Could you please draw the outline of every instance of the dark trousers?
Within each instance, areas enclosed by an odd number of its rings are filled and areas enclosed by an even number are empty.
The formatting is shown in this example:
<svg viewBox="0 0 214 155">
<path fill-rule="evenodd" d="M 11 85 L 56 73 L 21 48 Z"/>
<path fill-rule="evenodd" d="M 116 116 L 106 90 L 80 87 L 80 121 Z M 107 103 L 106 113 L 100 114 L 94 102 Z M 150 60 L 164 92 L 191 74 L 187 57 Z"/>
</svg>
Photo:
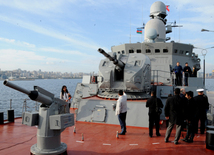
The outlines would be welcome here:
<svg viewBox="0 0 214 155">
<path fill-rule="evenodd" d="M 188 77 L 186 77 L 184 78 L 185 82 L 185 86 L 188 86 Z"/>
<path fill-rule="evenodd" d="M 193 140 L 194 139 L 195 129 L 195 124 L 192 120 L 191 122 L 187 124 L 186 129 L 187 127 L 187 133 L 185 139 L 189 139 L 190 136 L 190 140 Z"/>
<path fill-rule="evenodd" d="M 153 126 L 155 122 L 156 130 L 156 135 L 160 134 L 159 133 L 159 127 L 160 115 L 159 115 L 155 113 L 150 113 L 149 116 L 149 135 L 152 136 L 153 136 Z"/>
<path fill-rule="evenodd" d="M 200 132 L 203 133 L 204 133 L 205 129 L 205 125 L 206 117 L 204 116 L 199 116 L 196 120 L 196 127 L 198 132 L 198 123 L 200 119 Z"/>
<path fill-rule="evenodd" d="M 126 133 L 126 116 L 127 112 L 123 113 L 120 113 L 118 116 L 119 121 L 121 128 L 121 133 Z"/>
<path fill-rule="evenodd" d="M 182 74 L 176 73 L 176 84 L 177 86 L 181 86 L 182 84 Z"/>
</svg>

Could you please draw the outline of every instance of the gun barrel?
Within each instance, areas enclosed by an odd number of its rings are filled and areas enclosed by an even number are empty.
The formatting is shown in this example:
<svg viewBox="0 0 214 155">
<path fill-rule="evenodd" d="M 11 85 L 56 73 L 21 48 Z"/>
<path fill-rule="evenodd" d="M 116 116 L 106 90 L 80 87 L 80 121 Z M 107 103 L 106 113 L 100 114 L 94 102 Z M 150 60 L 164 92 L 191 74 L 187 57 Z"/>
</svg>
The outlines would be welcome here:
<svg viewBox="0 0 214 155">
<path fill-rule="evenodd" d="M 3 82 L 4 85 L 14 89 L 28 95 L 32 92 L 28 90 L 14 84 L 6 80 Z"/>
<path fill-rule="evenodd" d="M 37 91 L 30 91 L 14 84 L 6 80 L 2 83 L 7 86 L 23 93 L 29 96 L 29 98 L 35 101 L 41 102 L 43 104 L 47 105 L 51 105 L 53 101 L 53 99 L 51 97 L 41 93 Z"/>
<path fill-rule="evenodd" d="M 99 48 L 98 51 L 111 61 L 114 61 L 115 59 L 105 52 L 103 49 Z"/>
<path fill-rule="evenodd" d="M 122 61 L 118 60 L 117 59 L 112 57 L 103 50 L 104 49 L 99 48 L 98 51 L 111 61 L 113 61 L 114 64 L 120 68 L 120 71 L 123 67 L 124 69 L 124 63 Z"/>
</svg>

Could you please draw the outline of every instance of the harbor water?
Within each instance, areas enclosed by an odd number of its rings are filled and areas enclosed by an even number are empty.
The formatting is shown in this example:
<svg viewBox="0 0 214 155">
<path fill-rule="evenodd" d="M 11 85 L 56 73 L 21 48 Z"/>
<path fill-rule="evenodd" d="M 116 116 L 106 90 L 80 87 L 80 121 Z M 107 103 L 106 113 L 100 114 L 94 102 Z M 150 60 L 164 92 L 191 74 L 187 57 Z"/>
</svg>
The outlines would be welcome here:
<svg viewBox="0 0 214 155">
<path fill-rule="evenodd" d="M 3 85 L 3 81 L 0 81 L 0 112 L 4 112 L 4 117 L 5 121 L 7 118 L 7 112 L 10 108 L 14 110 L 15 114 L 15 117 L 21 117 L 22 113 L 22 111 L 34 111 L 38 110 L 38 107 L 40 103 L 36 103 L 35 101 L 30 100 L 28 96 L 22 93 Z M 56 98 L 59 98 L 62 86 L 65 85 L 67 86 L 68 90 L 73 97 L 76 87 L 77 83 L 81 83 L 83 79 L 41 79 L 41 80 L 21 81 L 10 81 L 13 83 L 24 88 L 32 91 L 34 86 L 38 86 L 54 94 Z M 214 91 L 214 79 L 206 79 L 205 83 L 206 85 L 206 89 L 209 91 Z M 24 102 L 27 105 L 23 107 Z"/>
<path fill-rule="evenodd" d="M 3 86 L 3 81 L 0 81 L 0 112 L 4 112 L 4 118 L 6 121 L 7 117 L 7 112 L 10 108 L 14 110 L 15 116 L 16 117 L 21 117 L 22 115 L 22 111 L 30 111 L 30 112 L 38 110 L 38 107 L 40 103 L 30 100 L 28 96 L 27 95 L 8 87 L 4 85 Z M 59 98 L 62 86 L 66 85 L 68 90 L 72 96 L 73 96 L 77 83 L 83 82 L 82 81 L 82 79 L 40 79 L 42 80 L 18 81 L 9 81 L 19 86 L 31 91 L 34 89 L 34 86 L 38 86 L 54 94 L 55 98 Z M 23 107 L 24 102 L 27 105 Z"/>
</svg>

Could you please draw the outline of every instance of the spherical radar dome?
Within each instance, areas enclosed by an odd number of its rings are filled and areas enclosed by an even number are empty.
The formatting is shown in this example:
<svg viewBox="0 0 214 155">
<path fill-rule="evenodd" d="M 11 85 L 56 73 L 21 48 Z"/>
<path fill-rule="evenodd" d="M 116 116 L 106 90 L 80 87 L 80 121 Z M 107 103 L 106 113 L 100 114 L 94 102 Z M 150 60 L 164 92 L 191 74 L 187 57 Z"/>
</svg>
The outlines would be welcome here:
<svg viewBox="0 0 214 155">
<path fill-rule="evenodd" d="M 157 31 L 155 29 L 151 28 L 147 30 L 146 33 L 146 38 L 151 39 L 153 40 L 157 38 Z"/>
<path fill-rule="evenodd" d="M 153 16 L 162 15 L 166 16 L 167 15 L 166 12 L 166 6 L 163 2 L 159 1 L 157 1 L 153 3 L 150 9 L 150 16 L 153 15 Z"/>
<path fill-rule="evenodd" d="M 145 32 L 144 39 L 156 39 L 156 42 L 165 42 L 166 34 L 165 26 L 163 22 L 161 20 L 157 19 L 152 19 L 146 23 L 145 28 Z M 155 34 L 153 30 L 155 30 L 155 31 L 158 36 L 159 37 L 153 38 L 151 38 L 151 36 L 155 36 L 150 34 Z"/>
</svg>

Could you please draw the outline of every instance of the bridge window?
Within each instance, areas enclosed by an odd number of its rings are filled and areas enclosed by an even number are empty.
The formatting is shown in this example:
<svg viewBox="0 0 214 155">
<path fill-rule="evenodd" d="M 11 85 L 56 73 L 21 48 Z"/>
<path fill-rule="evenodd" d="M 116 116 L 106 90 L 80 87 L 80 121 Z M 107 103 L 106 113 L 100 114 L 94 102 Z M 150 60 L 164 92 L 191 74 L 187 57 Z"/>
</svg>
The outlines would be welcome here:
<svg viewBox="0 0 214 155">
<path fill-rule="evenodd" d="M 163 49 L 163 53 L 168 53 L 168 49 Z"/>
<path fill-rule="evenodd" d="M 129 53 L 134 53 L 134 51 L 135 50 L 131 49 L 130 48 Z"/>
<path fill-rule="evenodd" d="M 160 49 L 155 49 L 155 53 L 160 53 Z"/>
<path fill-rule="evenodd" d="M 122 52 L 123 55 L 125 53 L 123 49 Z"/>
<path fill-rule="evenodd" d="M 180 50 L 180 54 L 183 54 L 185 52 L 182 50 Z"/>
<path fill-rule="evenodd" d="M 177 53 L 179 51 L 176 49 L 174 49 L 174 53 Z"/>
<path fill-rule="evenodd" d="M 141 49 L 137 49 L 137 53 L 141 53 Z"/>
<path fill-rule="evenodd" d="M 185 54 L 186 55 L 188 56 L 189 55 L 189 51 L 186 51 Z"/>
<path fill-rule="evenodd" d="M 118 51 L 118 54 L 120 54 L 120 51 Z"/>
<path fill-rule="evenodd" d="M 151 50 L 150 49 L 146 49 L 146 53 L 151 53 Z"/>
</svg>

